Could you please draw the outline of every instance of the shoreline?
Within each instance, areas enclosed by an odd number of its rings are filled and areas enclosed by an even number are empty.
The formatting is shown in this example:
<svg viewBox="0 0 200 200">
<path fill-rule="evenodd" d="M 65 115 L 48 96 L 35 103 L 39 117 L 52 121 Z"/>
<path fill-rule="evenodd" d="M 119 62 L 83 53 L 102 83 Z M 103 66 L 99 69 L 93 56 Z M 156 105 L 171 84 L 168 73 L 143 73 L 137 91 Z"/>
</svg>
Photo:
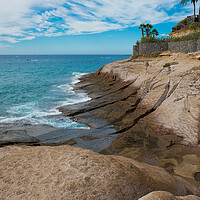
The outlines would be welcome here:
<svg viewBox="0 0 200 200">
<path fill-rule="evenodd" d="M 76 108 L 62 107 L 60 110 L 63 114 L 80 123 L 84 123 L 92 127 L 99 128 L 106 126 L 113 126 L 116 130 L 114 134 L 116 137 L 110 146 L 99 153 L 106 154 L 112 154 L 131 158 L 140 162 L 162 167 L 171 173 L 181 177 L 181 179 L 186 180 L 188 185 L 191 184 L 191 191 L 195 190 L 196 184 L 193 176 L 200 169 L 199 132 L 199 122 L 198 117 L 200 112 L 200 108 L 198 102 L 200 101 L 199 90 L 200 79 L 199 81 L 200 70 L 198 58 L 196 58 L 196 54 L 168 54 L 158 58 L 131 60 L 126 60 L 114 62 L 100 68 L 97 72 L 81 78 L 81 82 L 76 85 L 77 89 L 82 89 L 88 93 L 92 98 L 92 101 L 80 104 Z M 107 123 L 96 123 L 96 121 L 101 120 Z"/>
<path fill-rule="evenodd" d="M 57 109 L 65 116 L 76 122 L 86 125 L 92 130 L 107 128 L 112 130 L 110 135 L 117 135 L 130 130 L 136 126 L 136 132 L 138 131 L 137 124 L 147 116 L 156 111 L 165 100 L 166 98 L 170 97 L 177 88 L 179 83 L 177 84 L 170 85 L 169 80 L 164 83 L 159 84 L 154 80 L 163 70 L 168 75 L 170 72 L 172 66 L 181 65 L 177 62 L 173 62 L 165 67 L 166 63 L 170 57 L 167 53 L 167 58 L 161 57 L 160 58 L 140 59 L 133 60 L 129 59 L 114 62 L 100 68 L 97 72 L 81 76 L 74 86 L 74 91 L 85 92 L 91 100 L 75 104 L 58 107 Z M 159 100 L 150 100 L 150 103 L 146 102 L 145 107 L 142 105 L 144 112 L 140 112 L 138 109 L 143 99 L 148 98 L 150 87 L 162 87 L 162 84 L 166 85 L 158 92 L 160 96 L 156 97 Z M 174 140 L 175 144 L 180 143 L 184 145 L 194 146 L 199 138 L 188 141 L 188 135 L 185 139 L 174 133 L 173 140 L 165 146 L 171 145 L 172 141 Z M 35 125 L 44 128 L 48 127 L 46 132 L 42 130 L 41 134 L 32 135 L 34 140 L 29 142 L 40 141 L 36 136 L 46 134 L 46 139 L 48 139 L 48 135 L 51 131 L 51 126 L 41 125 Z M 148 74 L 148 68 L 151 63 L 158 63 L 156 68 L 155 75 Z M 60 129 L 56 128 L 52 131 L 63 132 L 62 136 L 66 134 L 64 132 L 75 130 L 84 132 L 88 129 Z M 125 119 L 130 113 L 136 113 L 133 120 L 130 122 L 129 118 Z M 173 54 L 171 61 L 172 60 L 178 60 L 178 57 L 183 54 Z M 57 140 L 55 139 L 53 143 L 67 141 L 75 138 L 67 138 L 67 140 L 61 139 L 63 140 Z M 146 76 L 146 80 L 139 80 L 141 72 L 143 77 Z M 110 108 L 113 114 L 109 115 L 109 110 L 103 109 L 106 107 Z M 121 106 L 121 110 L 115 109 L 116 105 Z M 182 56 L 190 59 L 187 54 Z M 153 134 L 152 140 L 155 140 L 155 134 Z M 123 123 L 124 119 L 129 121 L 127 122 Z M 122 70 L 120 65 L 125 66 Z M 91 113 L 97 111 L 97 114 Z M 177 73 L 185 73 L 185 71 Z M 131 69 L 133 65 L 135 68 Z M 49 140 L 53 141 L 50 137 Z M 144 82 L 150 82 L 147 84 Z M 42 142 L 45 142 L 43 138 Z M 26 140 L 22 142 L 27 142 Z"/>
<path fill-rule="evenodd" d="M 101 129 L 97 129 L 92 127 L 88 124 L 83 122 L 82 124 L 88 126 L 88 129 L 76 128 L 78 129 L 68 128 L 57 128 L 47 124 L 38 124 L 8 123 L 0 123 L 0 130 L 2 133 L 0 137 L 0 147 L 8 146 L 13 145 L 18 145 L 23 146 L 21 145 L 34 146 L 54 146 L 71 145 L 99 152 L 109 146 L 112 142 L 116 136 L 114 135 L 110 135 L 107 133 L 114 133 L 116 130 L 110 126 Z M 60 106 L 56 107 L 56 108 L 61 114 L 55 116 L 64 115 L 59 109 L 63 107 L 72 107 L 78 105 L 82 103 L 87 103 L 88 101 L 78 103 Z M 89 75 L 84 73 L 84 74 L 78 77 L 78 79 L 73 82 L 73 91 L 76 85 L 80 82 L 81 77 Z M 90 98 L 83 90 L 76 89 L 76 93 L 86 94 Z"/>
<path fill-rule="evenodd" d="M 115 174 L 110 166 L 115 165 L 118 159 L 121 160 L 119 165 L 115 166 L 123 175 L 128 171 L 133 169 L 133 174 L 129 177 L 134 177 L 136 172 L 138 172 L 138 165 L 147 172 L 151 167 L 156 176 L 152 179 L 146 179 L 142 176 L 137 180 L 141 181 L 140 185 L 148 186 L 148 180 L 151 180 L 155 188 L 147 191 L 165 190 L 177 195 L 186 195 L 191 194 L 200 195 L 198 188 L 198 183 L 193 179 L 196 172 L 200 171 L 199 131 L 200 95 L 199 91 L 200 79 L 200 65 L 195 55 L 181 54 L 166 54 L 168 55 L 156 58 L 146 59 L 140 58 L 136 60 L 128 59 L 111 63 L 100 68 L 97 72 L 86 75 L 80 78 L 80 82 L 75 85 L 74 90 L 82 90 L 92 97 L 90 101 L 72 105 L 64 106 L 59 108 L 63 115 L 77 122 L 85 124 L 91 128 L 90 130 L 74 130 L 66 129 L 50 130 L 43 134 L 38 136 L 37 127 L 35 127 L 35 138 L 42 140 L 56 141 L 58 143 L 42 144 L 37 141 L 30 143 L 20 143 L 24 146 L 16 147 L 15 142 L 11 146 L 0 148 L 3 156 L 5 151 L 13 152 L 17 151 L 17 156 L 23 156 L 27 151 L 33 154 L 45 151 L 51 151 L 51 155 L 59 153 L 59 159 L 64 158 L 70 167 L 71 161 L 68 156 L 75 158 L 73 166 L 77 164 L 80 170 L 79 163 L 87 168 L 84 173 L 78 172 L 84 174 L 96 167 L 100 170 L 103 165 L 107 163 L 105 170 L 111 170 L 111 178 Z M 162 176 L 158 177 L 157 172 L 173 177 L 176 186 L 181 185 L 181 193 L 177 194 L 178 188 L 175 192 L 167 187 L 165 175 L 163 185 L 160 189 L 159 181 L 162 181 Z M 47 156 L 45 162 L 49 162 L 53 166 L 55 161 Z M 24 132 L 15 132 L 15 136 L 19 137 L 20 135 L 27 136 Z M 88 148 L 101 153 L 99 154 L 78 147 Z M 45 156 L 43 153 L 41 158 L 36 156 L 42 163 Z M 135 194 L 139 195 L 136 199 L 140 196 L 141 188 Z M 135 180 L 131 183 L 131 187 L 135 185 Z M 124 171 L 123 165 L 126 165 L 126 170 Z M 146 188 L 145 191 L 142 195 L 147 194 Z M 127 187 L 123 185 L 122 190 Z M 9 157 L 13 157 L 11 152 Z M 103 159 L 106 163 L 101 163 Z M 95 163 L 91 167 L 91 162 Z M 97 180 L 102 181 L 102 177 Z M 67 144 L 75 146 L 71 147 Z"/>
</svg>

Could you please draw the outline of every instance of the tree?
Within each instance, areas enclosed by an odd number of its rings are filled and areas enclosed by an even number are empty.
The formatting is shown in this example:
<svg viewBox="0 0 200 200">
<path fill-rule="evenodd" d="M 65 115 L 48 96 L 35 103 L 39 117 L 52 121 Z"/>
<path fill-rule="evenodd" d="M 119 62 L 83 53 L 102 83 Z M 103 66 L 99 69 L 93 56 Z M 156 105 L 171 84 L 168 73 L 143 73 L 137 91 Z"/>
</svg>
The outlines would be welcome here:
<svg viewBox="0 0 200 200">
<path fill-rule="evenodd" d="M 196 15 L 196 3 L 200 0 L 191 0 L 192 5 L 193 3 L 194 9 L 194 18 Z M 182 5 L 186 5 L 187 4 L 189 0 L 181 0 L 181 3 Z"/>
<path fill-rule="evenodd" d="M 148 23 L 147 25 L 146 23 L 146 36 L 149 37 L 150 35 L 150 30 L 154 27 L 152 25 Z"/>
<path fill-rule="evenodd" d="M 151 32 L 151 33 L 153 36 L 154 37 L 159 35 L 158 31 L 155 29 L 154 28 Z"/>
<path fill-rule="evenodd" d="M 142 38 L 147 37 L 151 37 L 149 36 L 153 37 L 152 36 L 154 37 L 159 35 L 158 31 L 155 29 L 154 30 L 152 25 L 148 23 L 149 24 L 139 24 L 141 25 L 137 28 L 141 29 L 142 33 Z"/>
<path fill-rule="evenodd" d="M 144 38 L 144 30 L 146 27 L 146 25 L 144 24 L 139 24 L 141 25 L 137 28 L 141 29 L 142 33 L 142 37 Z"/>
</svg>

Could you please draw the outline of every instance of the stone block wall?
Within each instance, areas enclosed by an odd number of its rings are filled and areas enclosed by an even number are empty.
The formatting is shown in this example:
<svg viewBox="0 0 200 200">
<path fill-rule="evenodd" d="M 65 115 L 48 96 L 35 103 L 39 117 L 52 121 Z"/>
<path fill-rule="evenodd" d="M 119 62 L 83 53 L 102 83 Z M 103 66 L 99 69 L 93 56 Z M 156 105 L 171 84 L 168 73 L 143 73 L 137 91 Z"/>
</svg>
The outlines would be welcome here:
<svg viewBox="0 0 200 200">
<path fill-rule="evenodd" d="M 168 43 L 168 50 L 172 51 L 173 52 L 180 52 L 180 43 L 178 42 L 172 42 Z"/>
<path fill-rule="evenodd" d="M 168 43 L 166 42 L 161 42 L 157 43 L 143 43 L 139 45 L 139 53 L 140 55 L 147 54 L 151 54 L 155 52 L 160 52 L 168 50 Z"/>
<path fill-rule="evenodd" d="M 200 51 L 200 40 L 197 40 L 197 51 Z"/>
<path fill-rule="evenodd" d="M 172 52 L 179 53 L 177 52 L 185 53 L 196 52 L 200 50 L 200 40 L 191 40 L 187 41 L 173 42 L 169 42 L 168 45 L 168 50 Z"/>
<path fill-rule="evenodd" d="M 140 55 L 151 54 L 156 52 L 160 52 L 168 50 L 175 53 L 179 53 L 179 52 L 183 53 L 187 53 L 200 51 L 200 40 L 191 40 L 187 41 L 171 42 L 169 42 L 149 43 L 142 43 L 139 45 L 134 45 L 133 48 L 133 53 L 137 53 L 136 52 Z"/>
<path fill-rule="evenodd" d="M 133 52 L 135 52 L 136 54 L 136 51 L 139 55 L 139 45 L 134 45 L 133 48 Z"/>
<path fill-rule="evenodd" d="M 197 46 L 197 44 L 198 40 L 192 40 L 188 42 L 187 40 L 188 48 L 188 52 L 194 52 L 198 51 Z"/>
</svg>

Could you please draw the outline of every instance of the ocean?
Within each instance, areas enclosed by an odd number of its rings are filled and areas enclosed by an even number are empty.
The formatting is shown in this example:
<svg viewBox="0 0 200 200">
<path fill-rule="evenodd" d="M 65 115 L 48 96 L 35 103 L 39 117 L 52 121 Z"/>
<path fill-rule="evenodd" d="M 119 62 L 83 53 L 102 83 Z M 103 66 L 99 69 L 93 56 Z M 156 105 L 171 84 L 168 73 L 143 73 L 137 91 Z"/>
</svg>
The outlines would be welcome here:
<svg viewBox="0 0 200 200">
<path fill-rule="evenodd" d="M 86 93 L 77 93 L 73 91 L 73 86 L 78 82 L 80 77 L 85 74 L 94 72 L 104 65 L 115 61 L 129 58 L 131 55 L 14 55 L 6 56 L 0 56 L 0 124 L 6 125 L 11 123 L 24 124 L 44 124 L 59 128 L 88 129 L 86 125 L 77 123 L 65 117 L 59 112 L 57 108 L 64 105 L 69 105 L 90 100 Z"/>
</svg>

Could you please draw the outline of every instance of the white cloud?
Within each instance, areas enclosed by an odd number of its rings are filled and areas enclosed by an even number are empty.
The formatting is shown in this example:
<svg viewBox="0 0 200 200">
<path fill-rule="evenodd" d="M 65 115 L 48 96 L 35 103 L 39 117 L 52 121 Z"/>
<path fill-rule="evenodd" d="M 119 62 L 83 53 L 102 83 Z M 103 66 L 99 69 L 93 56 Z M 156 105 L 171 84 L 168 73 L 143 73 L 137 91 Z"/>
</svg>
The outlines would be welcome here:
<svg viewBox="0 0 200 200">
<path fill-rule="evenodd" d="M 49 36 L 47 37 L 74 34 L 87 34 L 98 33 L 111 30 L 115 30 L 137 25 L 148 22 L 153 24 L 157 24 L 166 21 L 177 21 L 181 17 L 186 15 L 185 9 L 180 13 L 176 13 L 171 16 L 168 14 L 168 10 L 172 9 L 180 2 L 176 0 L 142 0 L 117 0 L 113 1 L 105 0 L 73 0 L 69 1 L 63 0 L 0 0 L 0 41 L 6 41 L 11 43 L 15 43 L 24 40 L 31 40 L 38 36 Z"/>
<path fill-rule="evenodd" d="M 7 45 L 7 44 L 0 43 L 0 48 L 4 48 L 11 47 L 11 45 Z"/>
<path fill-rule="evenodd" d="M 35 36 L 28 36 L 26 37 L 20 38 L 19 41 L 26 40 L 31 40 L 35 39 Z"/>
<path fill-rule="evenodd" d="M 5 37 L 0 37 L 0 41 L 6 41 L 10 43 L 17 43 L 18 42 L 14 37 L 4 36 Z"/>
</svg>

